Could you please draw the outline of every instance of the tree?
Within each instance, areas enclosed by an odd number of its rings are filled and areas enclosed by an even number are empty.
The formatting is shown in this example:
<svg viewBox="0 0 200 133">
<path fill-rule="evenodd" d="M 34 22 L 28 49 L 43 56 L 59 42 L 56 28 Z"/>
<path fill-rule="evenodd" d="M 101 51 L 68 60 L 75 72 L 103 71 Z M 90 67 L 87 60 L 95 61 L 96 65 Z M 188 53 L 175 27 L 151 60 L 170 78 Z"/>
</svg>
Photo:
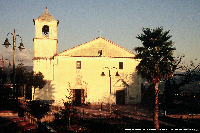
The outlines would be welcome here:
<svg viewBox="0 0 200 133">
<path fill-rule="evenodd" d="M 33 71 L 31 72 L 27 72 L 25 68 L 21 62 L 19 65 L 18 63 L 16 70 L 15 69 L 16 74 L 15 83 L 17 86 L 15 87 L 19 88 L 18 87 L 26 85 L 27 88 L 32 88 L 33 86 L 34 90 L 36 88 L 42 89 L 46 83 L 46 81 L 42 79 L 44 78 L 44 77 L 42 73 L 41 72 L 35 73 Z M 11 79 L 12 84 L 13 82 L 13 71 L 11 71 L 10 77 Z M 17 91 L 18 93 L 18 88 Z"/>
<path fill-rule="evenodd" d="M 2 87 L 7 81 L 7 75 L 4 71 L 4 69 L 3 71 L 1 67 L 0 70 L 0 83 Z"/>
<path fill-rule="evenodd" d="M 188 83 L 193 82 L 199 80 L 200 76 L 199 78 L 200 70 L 200 63 L 197 64 L 197 65 L 192 61 L 190 61 L 190 64 L 186 66 L 185 65 L 181 66 L 180 67 L 181 70 L 185 72 L 180 74 L 176 74 L 173 76 L 181 76 L 185 77 L 180 85 L 181 86 L 186 84 L 190 84 Z M 195 60 L 197 60 L 196 58 Z"/>
<path fill-rule="evenodd" d="M 26 70 L 24 66 L 23 67 L 23 63 L 21 63 L 17 65 L 17 68 L 15 68 L 15 85 L 13 85 L 14 93 L 14 97 L 16 98 L 17 105 L 18 103 L 19 90 L 20 86 L 24 86 L 26 82 Z M 10 72 L 10 79 L 12 83 L 13 84 L 14 84 L 14 74 L 12 69 Z"/>
<path fill-rule="evenodd" d="M 173 77 L 169 78 L 165 83 L 165 88 L 163 93 L 164 99 L 164 107 L 171 107 L 171 106 L 173 103 L 175 99 L 175 94 L 177 94 L 181 92 L 182 91 L 178 88 L 180 88 L 180 84 L 175 81 L 177 80 Z"/>
<path fill-rule="evenodd" d="M 154 127 L 157 131 L 159 129 L 158 112 L 159 111 L 158 106 L 159 105 L 158 100 L 158 92 L 159 94 L 158 86 L 159 82 L 164 79 L 166 80 L 172 76 L 174 71 L 175 71 L 177 65 L 175 62 L 174 57 L 172 57 L 173 53 L 173 51 L 176 49 L 173 47 L 173 43 L 170 39 L 172 35 L 168 35 L 169 31 L 167 31 L 163 32 L 163 27 L 159 27 L 155 29 L 143 28 L 143 34 L 136 36 L 138 37 L 135 37 L 142 41 L 143 47 L 138 47 L 134 48 L 137 54 L 134 59 L 142 59 L 136 68 L 137 73 L 143 78 L 148 80 L 148 82 L 154 86 L 155 96 L 154 120 Z"/>
<path fill-rule="evenodd" d="M 45 86 L 46 82 L 47 81 L 43 80 L 44 77 L 42 73 L 41 72 L 35 73 L 33 71 L 28 73 L 27 74 L 27 89 L 28 87 L 31 91 L 33 86 L 34 90 L 34 94 L 35 93 L 35 89 L 37 88 L 41 89 Z"/>
<path fill-rule="evenodd" d="M 65 129 L 65 125 L 67 122 L 68 124 L 69 129 L 71 129 L 71 121 L 76 120 L 74 117 L 76 113 L 77 115 L 77 110 L 78 109 L 74 108 L 73 103 L 74 95 L 71 89 L 67 89 L 68 93 L 69 91 L 69 96 L 66 95 L 67 101 L 64 101 L 63 99 L 63 103 L 65 107 L 66 108 L 62 109 L 60 113 L 56 113 L 55 116 L 55 120 L 56 124 L 58 124 L 64 126 Z M 58 122 L 60 118 L 61 122 L 61 123 Z M 64 125 L 62 125 L 63 123 Z"/>
<path fill-rule="evenodd" d="M 35 73 L 32 71 L 33 72 L 28 72 L 27 75 L 27 86 L 29 87 L 33 87 L 34 89 L 37 88 L 42 89 L 46 83 L 47 82 L 43 80 L 44 77 L 42 73 L 41 72 Z"/>
<path fill-rule="evenodd" d="M 15 83 L 17 87 L 22 86 L 24 86 L 26 83 L 26 78 L 27 80 L 26 75 L 26 69 L 21 62 L 20 64 L 18 64 L 16 69 L 15 70 Z M 11 70 L 10 75 L 11 82 L 13 83 L 14 81 L 13 76 L 14 78 L 13 71 L 14 70 Z"/>
<path fill-rule="evenodd" d="M 170 107 L 175 99 L 175 94 L 177 94 L 181 92 L 181 90 L 179 89 L 182 83 L 182 82 L 179 81 L 179 78 L 175 77 L 177 76 L 181 76 L 178 74 L 173 74 L 173 76 L 168 79 L 165 83 L 165 88 L 163 93 L 164 95 L 163 94 L 164 98 L 164 106 L 166 107 Z M 183 57 L 184 59 L 185 55 L 181 55 L 180 57 L 180 55 L 174 59 L 178 62 L 180 62 L 177 64 L 181 64 L 180 63 L 182 59 Z M 176 66 L 176 70 L 181 69 L 182 71 L 183 66 Z"/>
<path fill-rule="evenodd" d="M 7 93 L 8 93 L 7 87 L 6 89 L 4 86 L 4 85 L 7 81 L 7 75 L 1 67 L 0 70 L 0 99 L 3 99 L 8 97 Z"/>
</svg>

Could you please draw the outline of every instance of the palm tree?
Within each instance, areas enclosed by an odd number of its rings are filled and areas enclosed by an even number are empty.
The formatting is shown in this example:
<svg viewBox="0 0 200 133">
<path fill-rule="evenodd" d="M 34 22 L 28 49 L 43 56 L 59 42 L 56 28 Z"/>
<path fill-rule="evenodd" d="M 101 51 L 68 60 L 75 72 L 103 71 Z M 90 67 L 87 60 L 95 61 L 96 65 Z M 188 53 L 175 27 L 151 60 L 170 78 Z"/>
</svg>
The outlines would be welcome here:
<svg viewBox="0 0 200 133">
<path fill-rule="evenodd" d="M 134 59 L 142 59 L 136 68 L 137 73 L 143 78 L 148 80 L 149 83 L 153 85 L 155 93 L 155 98 L 154 119 L 154 128 L 159 131 L 158 111 L 159 113 L 158 104 L 159 106 L 158 97 L 158 92 L 159 94 L 158 85 L 161 80 L 165 79 L 166 80 L 172 76 L 174 71 L 175 71 L 177 64 L 175 66 L 175 61 L 173 56 L 172 58 L 173 52 L 176 49 L 173 47 L 173 42 L 169 40 L 172 36 L 167 34 L 170 32 L 168 31 L 163 32 L 163 27 L 159 27 L 155 29 L 143 28 L 143 34 L 137 36 L 136 38 L 140 39 L 143 45 L 143 47 L 138 47 L 134 48 L 137 54 Z"/>
</svg>

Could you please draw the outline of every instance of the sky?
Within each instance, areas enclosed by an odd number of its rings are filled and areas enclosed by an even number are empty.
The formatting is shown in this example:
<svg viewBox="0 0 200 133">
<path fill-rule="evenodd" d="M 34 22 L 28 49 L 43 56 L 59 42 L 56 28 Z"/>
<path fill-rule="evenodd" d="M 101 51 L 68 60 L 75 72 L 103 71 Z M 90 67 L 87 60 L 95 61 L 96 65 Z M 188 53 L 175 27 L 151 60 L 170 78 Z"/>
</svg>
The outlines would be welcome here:
<svg viewBox="0 0 200 133">
<path fill-rule="evenodd" d="M 0 25 L 0 38 L 1 44 L 3 44 L 7 35 L 9 32 L 13 33 L 14 29 L 19 36 L 23 39 L 23 44 L 26 49 L 22 51 L 16 50 L 16 64 L 18 64 L 20 59 L 25 65 L 32 65 L 32 61 L 34 54 L 34 44 L 33 39 L 35 35 L 35 26 L 32 19 L 36 19 L 45 12 L 47 7 L 49 12 L 55 19 L 59 21 L 57 32 L 58 37 L 57 52 L 58 53 L 89 41 L 99 37 L 101 32 L 101 37 L 105 38 L 135 53 L 136 52 L 132 50 L 136 47 L 143 46 L 140 40 L 136 38 L 137 35 L 142 33 L 142 28 L 149 28 L 154 29 L 162 26 L 164 31 L 170 30 L 169 35 L 173 35 L 171 39 L 174 43 L 175 51 L 173 56 L 186 55 L 182 63 L 188 64 L 189 61 L 197 59 L 196 62 L 200 63 L 200 20 L 200 0 L 55 0 L 0 0 L 0 16 L 1 20 Z M 7 49 L 2 45 L 0 45 L 0 57 L 12 61 L 13 56 L 11 46 Z M 16 47 L 18 47 L 20 43 L 20 38 L 17 36 Z M 12 37 L 9 33 L 8 38 L 10 43 L 12 44 Z"/>
</svg>

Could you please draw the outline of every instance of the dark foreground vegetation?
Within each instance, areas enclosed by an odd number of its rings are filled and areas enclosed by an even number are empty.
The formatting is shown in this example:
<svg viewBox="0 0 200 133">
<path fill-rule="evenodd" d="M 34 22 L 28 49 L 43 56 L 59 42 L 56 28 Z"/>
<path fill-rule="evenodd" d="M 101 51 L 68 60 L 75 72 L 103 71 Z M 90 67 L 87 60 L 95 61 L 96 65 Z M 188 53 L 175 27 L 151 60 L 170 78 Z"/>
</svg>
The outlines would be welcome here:
<svg viewBox="0 0 200 133">
<path fill-rule="evenodd" d="M 200 119 L 187 119 L 177 118 L 173 118 L 164 116 L 160 116 L 162 117 L 159 117 L 159 121 L 160 120 L 164 122 L 171 123 L 169 124 L 176 125 L 174 126 L 178 129 L 188 129 L 186 128 L 191 129 L 197 129 L 195 130 L 200 131 Z"/>
<path fill-rule="evenodd" d="M 154 125 L 153 121 L 151 121 L 147 119 L 139 119 L 128 117 L 123 116 L 123 114 L 119 116 L 121 116 L 122 117 L 114 118 L 102 118 L 98 117 L 94 118 L 85 118 L 81 117 L 80 112 L 75 112 L 78 110 L 74 110 L 73 107 L 69 107 L 64 110 L 61 113 L 60 117 L 56 117 L 54 121 L 50 123 L 46 124 L 48 125 L 58 132 L 110 132 L 126 132 L 128 131 L 124 129 L 130 129 L 133 131 L 133 129 L 142 129 L 140 130 L 135 130 L 134 132 L 141 132 L 141 130 L 144 132 L 149 132 L 148 129 L 153 129 Z M 159 117 L 159 121 L 160 120 L 166 124 L 161 123 L 159 124 L 160 128 L 161 129 L 165 129 L 169 131 L 171 131 L 177 129 L 192 129 L 198 131 L 200 131 L 200 120 L 198 119 L 185 119 L 185 120 L 180 117 L 181 118 L 173 118 L 167 117 L 163 115 Z M 177 108 L 175 106 L 171 106 L 171 109 L 177 109 L 181 106 L 177 106 Z M 70 118 L 69 120 L 69 112 L 71 112 Z M 187 109 L 183 107 L 182 107 L 181 109 Z M 180 111 L 179 113 L 184 110 L 179 110 Z M 190 110 L 186 110 L 189 111 L 190 113 Z"/>
<path fill-rule="evenodd" d="M 153 121 L 138 119 L 122 116 L 118 118 L 82 118 L 77 110 L 72 111 L 72 107 L 70 107 L 62 111 L 60 115 L 63 117 L 57 117 L 55 113 L 56 117 L 54 121 L 49 123 L 47 122 L 46 121 L 46 125 L 39 124 L 39 128 L 36 130 L 39 132 L 47 131 L 50 132 L 49 130 L 45 129 L 47 125 L 48 126 L 49 126 L 59 133 L 69 132 L 73 133 L 74 132 L 92 132 L 90 133 L 97 132 L 132 132 L 124 129 L 131 129 L 133 133 L 134 132 L 145 132 L 149 132 L 148 129 L 153 129 Z M 169 131 L 172 131 L 172 129 L 196 129 L 200 132 L 200 120 L 198 119 L 191 119 L 171 118 L 163 116 L 162 116 L 158 119 L 169 124 L 164 124 L 160 123 L 160 129 L 165 129 Z M 48 111 L 49 107 L 45 104 L 39 102 L 33 101 L 34 102 L 29 102 L 29 106 L 30 110 L 34 115 L 36 117 L 40 119 L 46 111 Z M 18 130 L 17 126 L 13 123 L 10 124 L 4 128 L 4 131 L 9 131 L 13 132 L 18 131 Z M 11 110 L 16 109 L 12 107 L 14 106 L 7 106 L 12 104 L 12 102 L 5 104 L 4 105 L 2 101 L 1 104 L 1 110 Z M 70 119 L 70 126 L 69 123 L 69 114 L 71 114 Z M 133 131 L 133 129 L 140 129 L 142 130 Z M 71 113 L 68 112 L 71 111 Z M 2 122 L 1 125 L 3 124 Z M 162 132 L 164 131 L 159 131 Z"/>
<path fill-rule="evenodd" d="M 49 127 L 50 126 L 58 132 L 62 133 L 67 132 L 73 132 L 71 133 L 78 132 L 92 132 L 90 133 L 99 132 L 104 132 L 108 133 L 113 132 L 128 132 L 124 129 L 145 129 L 144 132 L 149 132 L 146 130 L 154 128 L 153 127 L 153 121 L 144 120 L 140 120 L 132 118 L 126 117 L 124 117 L 119 119 L 109 118 L 108 119 L 102 118 L 104 119 L 96 118 L 87 119 L 83 118 L 78 118 L 74 119 L 71 123 L 71 124 L 70 128 L 67 123 L 68 123 L 67 121 L 65 122 L 54 121 L 51 123 L 49 123 Z M 161 124 L 160 123 L 160 128 L 171 130 L 172 129 L 176 127 L 174 127 L 169 125 Z M 134 131 L 137 132 L 142 132 L 140 131 Z"/>
</svg>

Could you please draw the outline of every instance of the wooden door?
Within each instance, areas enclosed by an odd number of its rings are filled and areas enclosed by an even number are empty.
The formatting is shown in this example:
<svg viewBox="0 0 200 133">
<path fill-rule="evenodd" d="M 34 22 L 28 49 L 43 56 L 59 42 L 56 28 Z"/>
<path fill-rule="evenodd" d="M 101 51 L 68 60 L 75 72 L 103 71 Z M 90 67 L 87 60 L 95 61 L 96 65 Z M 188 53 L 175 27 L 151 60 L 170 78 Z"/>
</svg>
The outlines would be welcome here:
<svg viewBox="0 0 200 133">
<path fill-rule="evenodd" d="M 74 104 L 77 105 L 81 105 L 81 89 L 75 89 L 75 99 Z"/>
<path fill-rule="evenodd" d="M 125 103 L 125 90 L 116 90 L 116 104 L 120 105 L 124 105 Z"/>
</svg>

